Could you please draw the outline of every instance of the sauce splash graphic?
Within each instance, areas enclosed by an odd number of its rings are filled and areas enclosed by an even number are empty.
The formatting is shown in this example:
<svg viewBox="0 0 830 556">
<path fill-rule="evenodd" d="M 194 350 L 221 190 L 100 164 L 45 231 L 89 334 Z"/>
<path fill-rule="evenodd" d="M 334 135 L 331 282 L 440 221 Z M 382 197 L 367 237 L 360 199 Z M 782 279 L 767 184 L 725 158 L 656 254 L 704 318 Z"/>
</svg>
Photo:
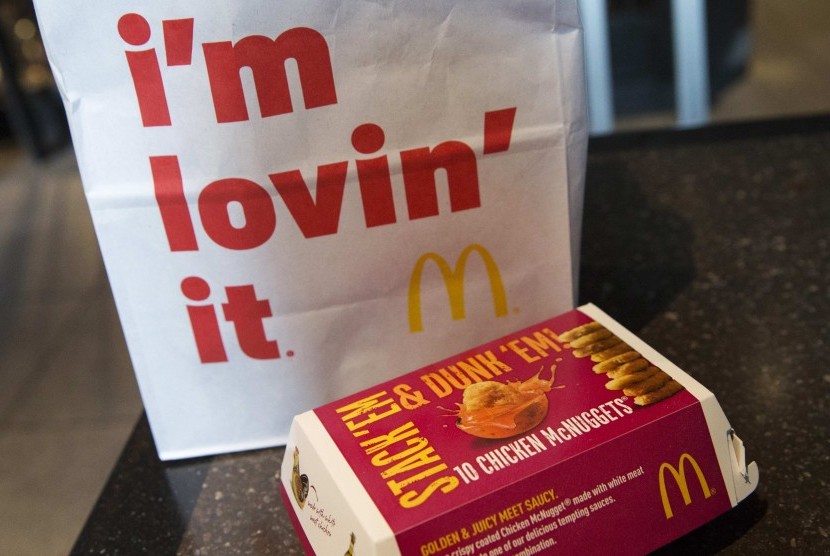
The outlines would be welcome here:
<svg viewBox="0 0 830 556">
<path fill-rule="evenodd" d="M 547 380 L 540 378 L 542 369 L 532 377 L 523 382 L 510 380 L 505 383 L 494 381 L 486 381 L 470 385 L 464 391 L 462 402 L 451 414 L 457 417 L 456 426 L 461 430 L 476 437 L 497 439 L 510 437 L 526 432 L 540 423 L 548 413 L 548 400 L 547 393 L 553 388 L 555 365 L 551 367 L 551 377 Z"/>
</svg>

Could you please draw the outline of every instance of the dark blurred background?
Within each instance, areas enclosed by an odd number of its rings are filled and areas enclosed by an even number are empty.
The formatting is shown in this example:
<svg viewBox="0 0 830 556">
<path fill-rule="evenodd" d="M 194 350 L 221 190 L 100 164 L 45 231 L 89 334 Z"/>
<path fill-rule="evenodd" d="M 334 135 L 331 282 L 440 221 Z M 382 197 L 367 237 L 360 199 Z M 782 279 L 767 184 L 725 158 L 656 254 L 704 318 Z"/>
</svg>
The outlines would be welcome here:
<svg viewBox="0 0 830 556">
<path fill-rule="evenodd" d="M 617 114 L 623 117 L 674 110 L 674 70 L 673 61 L 671 3 L 665 0 L 610 0 L 608 4 L 610 43 L 612 54 L 612 74 L 614 86 L 614 103 Z M 750 53 L 749 0 L 708 0 L 706 4 L 706 17 L 710 91 L 710 97 L 716 100 L 719 93 L 742 76 L 747 69 Z"/>
<path fill-rule="evenodd" d="M 0 10 L 0 68 L 2 80 L 2 111 L 0 115 L 0 136 L 13 139 L 33 157 L 43 157 L 67 145 L 69 137 L 64 111 L 51 73 L 31 2 L 15 0 L 3 0 Z"/>
</svg>

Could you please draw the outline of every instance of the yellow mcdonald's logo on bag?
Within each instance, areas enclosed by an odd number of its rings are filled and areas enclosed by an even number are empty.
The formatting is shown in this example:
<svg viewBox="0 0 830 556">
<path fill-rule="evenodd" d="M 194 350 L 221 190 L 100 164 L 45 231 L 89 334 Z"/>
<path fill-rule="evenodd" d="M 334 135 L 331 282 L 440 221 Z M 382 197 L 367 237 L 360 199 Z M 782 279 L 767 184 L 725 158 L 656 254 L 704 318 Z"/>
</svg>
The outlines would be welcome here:
<svg viewBox="0 0 830 556">
<path fill-rule="evenodd" d="M 451 311 L 452 319 L 457 320 L 465 318 L 464 281 L 468 258 L 474 252 L 478 254 L 484 264 L 490 283 L 496 317 L 506 316 L 508 312 L 506 293 L 498 266 L 487 249 L 478 244 L 471 244 L 462 251 L 453 269 L 442 256 L 432 252 L 426 253 L 419 258 L 413 269 L 410 280 L 408 296 L 408 306 L 409 326 L 411 332 L 419 332 L 423 330 L 423 326 L 421 306 L 421 288 L 422 276 L 424 268 L 429 261 L 434 262 L 440 271 L 447 290 Z"/>
<path fill-rule="evenodd" d="M 659 483 L 664 512 L 668 520 L 674 516 L 668 497 L 666 485 L 666 471 L 668 471 L 674 479 L 680 491 L 686 507 L 691 504 L 691 498 L 687 481 L 686 472 L 686 463 L 688 462 L 694 471 L 702 490 L 705 499 L 708 499 L 713 494 L 700 467 L 695 459 L 689 453 L 683 453 L 679 460 L 677 468 L 668 463 L 661 464 L 659 471 Z"/>
</svg>

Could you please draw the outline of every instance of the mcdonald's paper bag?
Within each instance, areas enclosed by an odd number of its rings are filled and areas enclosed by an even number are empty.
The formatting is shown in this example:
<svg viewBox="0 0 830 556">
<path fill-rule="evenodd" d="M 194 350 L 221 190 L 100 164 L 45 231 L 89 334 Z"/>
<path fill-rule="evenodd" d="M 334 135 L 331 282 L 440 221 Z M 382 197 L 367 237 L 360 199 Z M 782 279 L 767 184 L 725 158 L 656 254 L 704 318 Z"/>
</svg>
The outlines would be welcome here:
<svg viewBox="0 0 830 556">
<path fill-rule="evenodd" d="M 36 0 L 36 9 L 50 60 L 65 103 L 84 186 L 139 385 L 159 453 L 164 460 L 283 444 L 294 414 L 571 307 L 587 139 L 584 112 L 581 39 L 576 0 L 438 0 L 426 2 L 337 0 L 128 2 Z"/>
</svg>

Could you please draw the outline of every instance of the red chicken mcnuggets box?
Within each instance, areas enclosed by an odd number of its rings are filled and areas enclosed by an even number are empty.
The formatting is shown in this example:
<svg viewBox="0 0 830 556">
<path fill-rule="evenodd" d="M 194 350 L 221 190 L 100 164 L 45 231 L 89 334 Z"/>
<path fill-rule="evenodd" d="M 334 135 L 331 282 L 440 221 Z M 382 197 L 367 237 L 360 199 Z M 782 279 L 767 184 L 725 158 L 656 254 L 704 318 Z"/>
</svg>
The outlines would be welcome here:
<svg viewBox="0 0 830 556">
<path fill-rule="evenodd" d="M 281 493 L 307 553 L 394 556 L 530 555 L 557 552 L 640 554 L 666 544 L 735 506 L 757 487 L 758 465 L 745 462 L 744 450 L 713 394 L 592 304 L 580 308 L 295 417 L 281 470 Z"/>
</svg>

